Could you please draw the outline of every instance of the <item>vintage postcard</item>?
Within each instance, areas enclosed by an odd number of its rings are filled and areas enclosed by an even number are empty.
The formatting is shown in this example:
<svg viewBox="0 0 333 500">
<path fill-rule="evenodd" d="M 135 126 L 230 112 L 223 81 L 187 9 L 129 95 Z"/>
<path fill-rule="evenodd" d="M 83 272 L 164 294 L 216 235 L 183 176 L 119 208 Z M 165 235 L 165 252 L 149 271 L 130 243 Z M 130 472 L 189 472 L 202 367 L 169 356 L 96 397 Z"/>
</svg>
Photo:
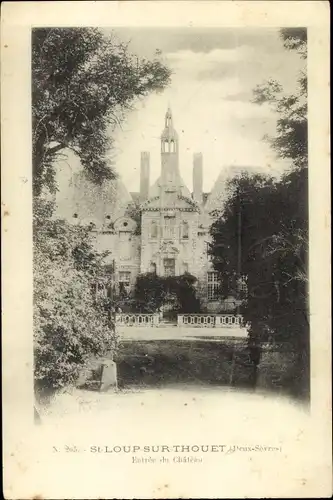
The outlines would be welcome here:
<svg viewBox="0 0 333 500">
<path fill-rule="evenodd" d="M 332 493 L 331 434 L 330 296 L 329 3 L 300 1 L 70 2 L 4 2 L 2 10 L 2 118 L 3 337 L 4 497 L 15 500 L 36 499 L 275 498 L 330 497 Z"/>
</svg>

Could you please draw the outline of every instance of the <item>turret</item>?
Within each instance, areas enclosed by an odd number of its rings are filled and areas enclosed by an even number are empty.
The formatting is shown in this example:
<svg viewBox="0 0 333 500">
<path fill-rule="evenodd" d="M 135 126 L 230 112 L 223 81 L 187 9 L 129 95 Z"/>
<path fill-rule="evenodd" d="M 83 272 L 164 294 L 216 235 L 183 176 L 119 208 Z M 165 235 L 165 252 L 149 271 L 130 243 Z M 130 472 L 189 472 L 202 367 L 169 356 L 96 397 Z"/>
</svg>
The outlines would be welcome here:
<svg viewBox="0 0 333 500">
<path fill-rule="evenodd" d="M 161 161 L 162 159 L 161 177 L 162 185 L 168 190 L 175 190 L 178 185 L 180 176 L 179 173 L 179 165 L 178 154 L 179 152 L 178 135 L 173 125 L 173 119 L 171 110 L 169 107 L 165 116 L 165 126 L 161 136 Z"/>
</svg>

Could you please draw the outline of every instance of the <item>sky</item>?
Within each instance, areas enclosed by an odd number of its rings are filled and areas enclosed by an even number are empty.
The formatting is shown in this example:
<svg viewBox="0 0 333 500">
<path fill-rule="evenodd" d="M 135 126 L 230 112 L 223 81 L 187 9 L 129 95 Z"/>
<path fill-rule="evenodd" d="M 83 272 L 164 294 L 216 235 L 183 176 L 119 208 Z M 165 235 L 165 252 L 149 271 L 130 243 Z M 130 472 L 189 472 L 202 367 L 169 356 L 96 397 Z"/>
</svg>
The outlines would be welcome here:
<svg viewBox="0 0 333 500">
<path fill-rule="evenodd" d="M 180 172 L 187 186 L 192 190 L 193 153 L 201 151 L 203 155 L 204 179 L 204 191 L 210 191 L 221 170 L 231 165 L 256 167 L 277 175 L 286 167 L 286 163 L 277 160 L 268 144 L 263 141 L 264 134 L 275 134 L 276 116 L 267 105 L 259 106 L 251 102 L 253 88 L 270 78 L 277 79 L 288 92 L 296 87 L 297 74 L 303 63 L 298 55 L 284 48 L 277 29 L 211 28 L 118 28 L 112 31 L 120 40 L 129 44 L 129 50 L 140 57 L 152 58 L 157 48 L 162 51 L 161 59 L 172 69 L 172 82 L 163 93 L 149 95 L 143 100 L 135 103 L 135 110 L 128 113 L 124 122 L 113 132 L 115 166 L 128 191 L 139 191 L 140 151 L 150 151 L 151 161 L 151 185 L 159 175 L 161 166 L 159 137 L 164 126 L 164 116 L 168 106 L 172 109 L 174 125 L 179 135 Z M 72 158 L 71 168 L 77 169 Z"/>
</svg>

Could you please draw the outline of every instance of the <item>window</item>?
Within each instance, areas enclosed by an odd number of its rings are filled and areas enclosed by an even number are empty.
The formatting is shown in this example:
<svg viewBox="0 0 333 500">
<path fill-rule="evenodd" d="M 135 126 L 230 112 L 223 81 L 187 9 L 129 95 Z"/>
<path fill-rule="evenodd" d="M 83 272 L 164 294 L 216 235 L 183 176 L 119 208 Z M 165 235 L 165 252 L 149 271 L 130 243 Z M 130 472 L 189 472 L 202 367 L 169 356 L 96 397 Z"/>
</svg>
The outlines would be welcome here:
<svg viewBox="0 0 333 500">
<path fill-rule="evenodd" d="M 156 220 L 151 222 L 150 232 L 150 236 L 152 239 L 156 239 L 158 235 L 158 228 Z"/>
<path fill-rule="evenodd" d="M 120 271 L 119 274 L 119 282 L 121 282 L 127 285 L 131 285 L 130 284 L 131 273 L 128 271 Z"/>
<path fill-rule="evenodd" d="M 119 276 L 118 283 L 119 287 L 118 291 L 119 291 L 120 298 L 124 299 L 129 296 L 128 295 L 130 291 L 130 285 L 131 273 L 127 271 L 121 271 L 119 272 Z"/>
<path fill-rule="evenodd" d="M 187 273 L 188 273 L 188 269 L 189 269 L 188 263 L 183 263 L 183 270 L 184 274 Z"/>
<path fill-rule="evenodd" d="M 169 239 L 174 239 L 175 237 L 175 223 L 176 221 L 175 217 L 168 217 L 168 216 L 164 218 L 164 238 Z"/>
<path fill-rule="evenodd" d="M 131 274 L 129 271 L 120 271 L 119 274 L 119 283 L 121 283 L 125 286 L 128 287 L 130 286 Z"/>
<path fill-rule="evenodd" d="M 248 286 L 247 285 L 247 277 L 244 275 L 243 275 L 239 278 L 238 283 L 238 289 L 240 292 L 247 293 Z"/>
<path fill-rule="evenodd" d="M 207 275 L 207 296 L 208 300 L 216 300 L 218 296 L 219 283 L 218 274 L 217 272 L 208 272 Z"/>
<path fill-rule="evenodd" d="M 182 238 L 184 239 L 188 239 L 189 237 L 189 225 L 187 221 L 183 221 L 182 226 Z"/>
<path fill-rule="evenodd" d="M 176 151 L 175 143 L 174 140 L 171 140 L 170 145 L 170 152 L 172 152 L 172 153 Z"/>
<path fill-rule="evenodd" d="M 150 271 L 151 273 L 155 273 L 156 275 L 156 263 L 152 262 L 150 264 Z"/>
<path fill-rule="evenodd" d="M 211 246 L 209 242 L 205 242 L 206 248 L 206 253 L 208 262 L 211 262 L 212 260 L 212 255 L 210 253 Z"/>
<path fill-rule="evenodd" d="M 164 275 L 167 276 L 175 276 L 175 259 L 165 258 L 163 262 L 164 262 Z"/>
</svg>

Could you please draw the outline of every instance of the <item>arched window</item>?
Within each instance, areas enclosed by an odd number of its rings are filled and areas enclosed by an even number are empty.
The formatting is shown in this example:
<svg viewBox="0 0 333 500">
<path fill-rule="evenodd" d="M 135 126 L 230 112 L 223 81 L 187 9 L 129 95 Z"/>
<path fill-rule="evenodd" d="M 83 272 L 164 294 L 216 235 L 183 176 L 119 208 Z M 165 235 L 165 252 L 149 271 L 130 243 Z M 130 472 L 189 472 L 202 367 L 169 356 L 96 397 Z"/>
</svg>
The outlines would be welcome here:
<svg viewBox="0 0 333 500">
<path fill-rule="evenodd" d="M 170 152 L 174 153 L 176 151 L 175 144 L 174 140 L 171 140 L 170 145 Z"/>
<path fill-rule="evenodd" d="M 156 239 L 158 235 L 158 229 L 156 220 L 151 222 L 150 232 L 150 236 L 152 239 Z"/>
<path fill-rule="evenodd" d="M 188 239 L 189 237 L 189 223 L 187 221 L 183 221 L 182 224 L 182 238 L 184 239 Z"/>
<path fill-rule="evenodd" d="M 152 262 L 150 264 L 150 271 L 151 273 L 155 273 L 156 275 L 156 263 Z"/>
</svg>

